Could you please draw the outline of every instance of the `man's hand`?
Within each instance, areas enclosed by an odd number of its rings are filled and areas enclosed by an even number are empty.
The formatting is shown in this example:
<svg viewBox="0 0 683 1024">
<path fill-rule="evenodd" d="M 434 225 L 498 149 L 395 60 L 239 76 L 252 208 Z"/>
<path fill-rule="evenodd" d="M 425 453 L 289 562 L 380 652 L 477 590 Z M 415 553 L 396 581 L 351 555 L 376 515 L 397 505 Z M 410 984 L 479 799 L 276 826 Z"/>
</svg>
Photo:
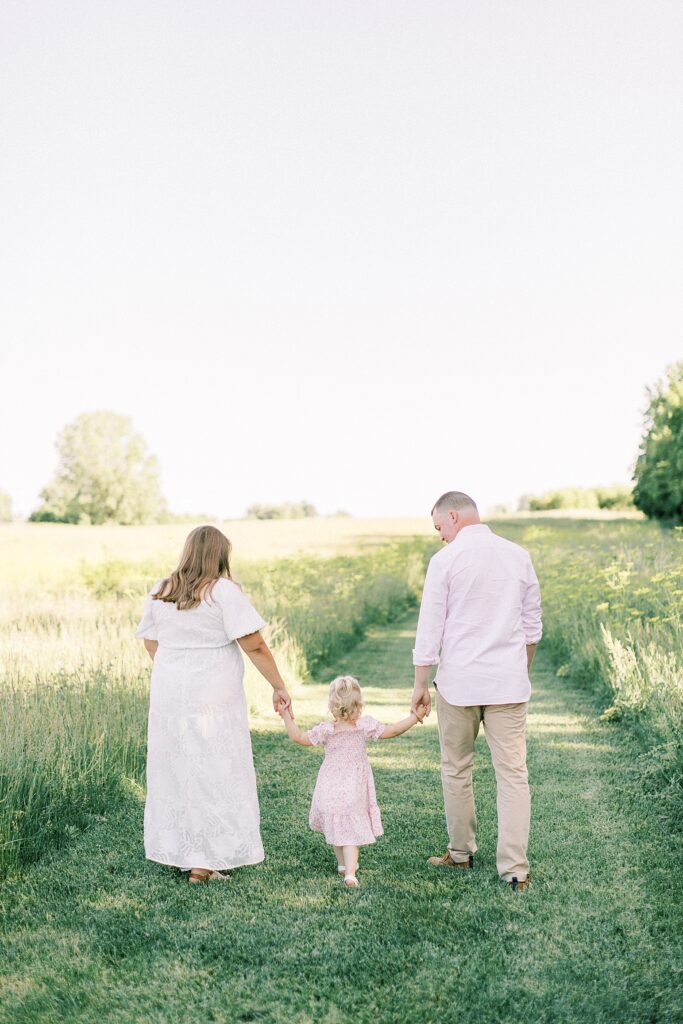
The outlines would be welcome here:
<svg viewBox="0 0 683 1024">
<path fill-rule="evenodd" d="M 420 684 L 415 684 L 411 700 L 411 710 L 418 718 L 420 722 L 429 715 L 431 708 L 431 700 L 428 683 Z"/>
<path fill-rule="evenodd" d="M 293 718 L 291 699 L 286 689 L 275 689 L 273 692 L 273 705 L 274 709 L 277 713 L 281 714 L 283 710 L 289 710 Z"/>
<path fill-rule="evenodd" d="M 431 699 L 429 691 L 429 681 L 433 666 L 429 665 L 415 665 L 414 687 L 411 702 L 411 709 L 417 716 L 419 707 L 425 707 L 425 717 L 429 714 L 431 709 Z"/>
</svg>

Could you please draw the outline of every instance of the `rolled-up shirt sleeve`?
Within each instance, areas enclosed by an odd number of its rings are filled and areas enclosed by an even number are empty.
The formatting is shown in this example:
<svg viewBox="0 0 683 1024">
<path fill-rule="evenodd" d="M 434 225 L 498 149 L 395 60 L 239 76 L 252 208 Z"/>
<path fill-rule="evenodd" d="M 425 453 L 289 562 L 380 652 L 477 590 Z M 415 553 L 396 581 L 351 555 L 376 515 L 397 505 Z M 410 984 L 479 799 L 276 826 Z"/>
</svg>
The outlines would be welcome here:
<svg viewBox="0 0 683 1024">
<path fill-rule="evenodd" d="M 522 610 L 522 622 L 527 645 L 539 643 L 542 635 L 542 613 L 540 587 L 531 559 L 529 557 L 527 572 L 527 581 Z"/>
<path fill-rule="evenodd" d="M 415 644 L 413 651 L 413 664 L 417 666 L 438 665 L 447 611 L 448 587 L 447 575 L 440 559 L 435 556 L 430 561 L 425 580 L 418 622 Z"/>
</svg>

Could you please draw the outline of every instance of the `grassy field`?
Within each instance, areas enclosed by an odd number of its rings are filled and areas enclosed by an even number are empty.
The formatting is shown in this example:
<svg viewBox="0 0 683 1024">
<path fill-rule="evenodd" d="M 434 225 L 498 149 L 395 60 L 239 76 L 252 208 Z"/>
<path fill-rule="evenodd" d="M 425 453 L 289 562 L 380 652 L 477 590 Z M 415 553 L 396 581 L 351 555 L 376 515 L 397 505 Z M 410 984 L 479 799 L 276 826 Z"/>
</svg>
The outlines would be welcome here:
<svg viewBox="0 0 683 1024">
<path fill-rule="evenodd" d="M 634 768 L 643 784 L 652 784 L 668 803 L 667 813 L 683 821 L 683 528 L 667 529 L 643 520 L 581 521 L 560 518 L 550 521 L 499 524 L 501 532 L 527 547 L 532 553 L 541 583 L 544 609 L 544 649 L 551 655 L 559 676 L 572 688 L 581 686 L 595 693 L 603 703 L 605 717 L 620 722 L 641 740 L 642 754 Z"/>
<path fill-rule="evenodd" d="M 121 527 L 112 524 L 94 528 L 59 524 L 15 523 L 0 525 L 0 559 L 3 580 L 17 584 L 47 582 L 60 584 L 80 582 L 80 564 L 97 565 L 112 561 L 141 564 L 147 563 L 175 565 L 185 538 L 194 524 L 182 524 Z M 433 529 L 428 516 L 418 519 L 405 518 L 367 519 L 322 517 L 297 520 L 235 520 L 215 523 L 232 540 L 234 565 L 238 575 L 244 563 L 303 555 L 324 557 L 373 548 L 391 538 L 420 536 L 433 537 Z"/>
<path fill-rule="evenodd" d="M 3 579 L 0 588 L 0 874 L 32 860 L 85 827 L 123 794 L 127 780 L 143 781 L 148 663 L 132 634 L 147 587 L 173 565 L 188 527 L 98 528 L 25 524 L 0 527 Z M 683 688 L 681 680 L 682 543 L 680 533 L 632 518 L 567 519 L 549 515 L 494 522 L 494 528 L 531 549 L 541 581 L 545 613 L 544 646 L 571 687 L 582 684 L 598 694 L 609 717 L 622 721 L 640 737 L 644 754 L 633 767 L 642 780 L 667 796 L 669 815 L 680 816 L 683 772 Z M 225 525 L 234 540 L 236 571 L 269 623 L 269 634 L 290 687 L 295 690 L 316 675 L 322 664 L 353 646 L 370 626 L 390 622 L 418 602 L 426 561 L 436 546 L 427 521 L 417 536 L 415 520 L 356 521 L 343 518 L 285 522 L 239 522 Z M 270 713 L 267 691 L 249 670 L 246 683 L 255 724 Z"/>
<path fill-rule="evenodd" d="M 682 930 L 675 925 L 682 898 L 681 836 L 671 831 L 629 774 L 637 749 L 628 732 L 596 717 L 600 706 L 586 692 L 573 693 L 541 652 L 535 672 L 528 739 L 534 817 L 530 851 L 534 880 L 531 892 L 517 898 L 499 882 L 495 869 L 495 799 L 493 774 L 485 742 L 480 739 L 475 773 L 480 847 L 474 872 L 454 874 L 426 868 L 425 858 L 445 847 L 435 718 L 401 738 L 373 746 L 371 752 L 386 835 L 362 854 L 358 892 L 344 891 L 322 838 L 307 829 L 307 811 L 321 754 L 291 745 L 274 721 L 255 730 L 254 743 L 267 859 L 263 865 L 237 871 L 229 885 L 192 890 L 179 873 L 144 861 L 141 847 L 142 789 L 131 783 L 123 803 L 60 850 L 5 884 L 2 918 L 6 954 L 0 962 L 3 1024 L 102 1024 L 190 1024 L 252 1022 L 272 1024 L 440 1024 L 451 1019 L 467 1024 L 673 1024 L 683 1017 Z M 405 712 L 415 613 L 395 625 L 383 627 L 320 675 L 355 671 L 363 682 L 369 712 L 388 722 Z M 320 720 L 325 704 L 325 686 L 308 684 L 297 696 L 297 713 L 305 725 Z"/>
<path fill-rule="evenodd" d="M 367 887 L 349 904 L 305 822 L 316 756 L 288 745 L 274 722 L 266 685 L 248 670 L 247 682 L 269 860 L 264 868 L 243 870 L 228 894 L 202 894 L 192 900 L 178 880 L 142 860 L 140 831 L 149 663 L 132 633 L 147 586 L 173 566 L 188 527 L 103 528 L 20 525 L 0 527 L 0 664 L 0 859 L 9 954 L 5 962 L 5 1003 L 15 1021 L 94 1020 L 435 1021 L 454 1005 L 463 1020 L 678 1021 L 672 909 L 679 899 L 680 843 L 674 830 L 683 815 L 682 534 L 632 517 L 572 518 L 544 515 L 491 522 L 492 528 L 531 549 L 544 600 L 544 628 L 531 721 L 534 786 L 534 895 L 525 903 L 507 903 L 493 871 L 492 792 L 488 758 L 481 757 L 484 869 L 454 889 L 452 882 L 423 873 L 423 858 L 444 844 L 433 723 L 374 751 L 380 795 L 388 815 L 387 839 L 367 854 Z M 429 522 L 337 520 L 225 524 L 235 546 L 235 570 L 269 624 L 269 633 L 300 713 L 312 721 L 323 713 L 322 682 L 338 669 L 362 675 L 371 711 L 387 718 L 403 713 L 411 683 L 410 646 L 425 564 L 436 543 Z M 363 977 L 373 986 L 367 1008 L 363 1002 Z"/>
<path fill-rule="evenodd" d="M 0 528 L 0 546 L 4 554 L 0 604 L 0 875 L 31 861 L 85 827 L 124 794 L 127 780 L 142 781 L 144 776 L 149 663 L 141 644 L 132 637 L 148 587 L 175 565 L 188 526 L 130 529 L 24 525 Z M 417 604 L 427 559 L 436 546 L 432 537 L 409 537 L 410 521 L 369 522 L 327 519 L 309 522 L 310 544 L 305 547 L 301 521 L 228 524 L 234 542 L 236 572 L 269 624 L 267 634 L 290 688 L 295 690 L 325 661 L 358 641 L 370 625 L 388 622 Z M 259 721 L 271 709 L 267 689 L 248 665 L 247 684 L 252 721 Z M 34 577 L 32 566 L 39 564 L 41 575 Z M 173 536 L 173 552 L 163 554 Z M 276 549 L 281 558 L 264 558 Z"/>
</svg>

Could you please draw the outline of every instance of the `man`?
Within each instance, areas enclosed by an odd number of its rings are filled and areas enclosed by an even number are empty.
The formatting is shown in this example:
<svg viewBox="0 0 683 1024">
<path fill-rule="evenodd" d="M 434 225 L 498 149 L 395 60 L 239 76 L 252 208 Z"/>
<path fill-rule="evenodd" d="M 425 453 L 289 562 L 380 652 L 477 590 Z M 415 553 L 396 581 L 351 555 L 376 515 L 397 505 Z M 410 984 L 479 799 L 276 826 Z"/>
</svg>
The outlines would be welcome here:
<svg viewBox="0 0 683 1024">
<path fill-rule="evenodd" d="M 429 680 L 432 666 L 439 665 L 434 679 L 441 755 L 441 774 L 449 842 L 446 854 L 429 858 L 430 865 L 471 869 L 476 849 L 476 818 L 472 784 L 475 739 L 482 723 L 496 774 L 498 822 L 497 867 L 500 877 L 516 891 L 529 886 L 527 851 L 530 816 L 530 800 L 526 762 L 525 728 L 530 691 L 529 673 L 535 650 L 542 633 L 540 590 L 528 551 L 494 533 L 481 522 L 475 502 L 461 491 L 443 493 L 432 509 L 432 520 L 445 546 L 431 558 L 426 576 L 414 650 L 415 679 L 412 708 L 431 707 Z"/>
</svg>

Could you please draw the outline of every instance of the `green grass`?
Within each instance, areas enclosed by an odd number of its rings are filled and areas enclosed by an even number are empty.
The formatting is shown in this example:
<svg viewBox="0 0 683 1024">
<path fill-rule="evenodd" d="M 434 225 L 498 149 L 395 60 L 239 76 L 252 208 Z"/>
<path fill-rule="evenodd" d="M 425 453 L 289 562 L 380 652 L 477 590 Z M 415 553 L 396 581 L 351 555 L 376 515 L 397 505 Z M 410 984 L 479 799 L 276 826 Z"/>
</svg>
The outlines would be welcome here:
<svg viewBox="0 0 683 1024">
<path fill-rule="evenodd" d="M 544 645 L 570 688 L 584 687 L 598 695 L 605 715 L 613 721 L 620 721 L 640 740 L 641 754 L 634 767 L 644 783 L 667 795 L 668 813 L 683 823 L 683 528 L 669 529 L 645 520 L 617 519 L 612 521 L 560 519 L 537 521 L 499 523 L 500 532 L 531 550 L 541 584 L 544 618 Z"/>
<path fill-rule="evenodd" d="M 370 749 L 386 835 L 361 855 L 361 891 L 347 892 L 341 886 L 322 838 L 307 829 L 308 807 L 320 754 L 291 745 L 276 724 L 255 731 L 254 742 L 267 859 L 263 865 L 238 870 L 228 885 L 191 889 L 180 874 L 145 861 L 142 850 L 142 792 L 131 783 L 122 805 L 69 843 L 3 886 L 2 1021 L 14 1024 L 104 1024 L 239 1022 L 357 1024 L 527 1024 L 641 1024 L 670 1024 L 683 1018 L 680 838 L 668 827 L 657 802 L 635 784 L 631 770 L 638 747 L 618 724 L 599 722 L 593 696 L 568 689 L 569 678 L 557 679 L 541 646 L 535 669 L 529 724 L 529 755 L 533 812 L 530 856 L 534 880 L 531 892 L 516 897 L 498 881 L 495 869 L 495 790 L 484 738 L 479 740 L 475 779 L 480 825 L 476 870 L 453 874 L 424 866 L 426 857 L 445 848 L 435 721 Z M 400 714 L 409 693 L 414 616 L 377 631 L 320 676 L 352 670 L 367 688 L 368 711 L 388 721 Z M 323 715 L 325 687 L 308 684 L 296 703 L 303 722 L 312 723 Z"/>
<path fill-rule="evenodd" d="M 125 778 L 143 781 L 148 665 L 144 651 L 131 637 L 147 587 L 174 564 L 168 546 L 181 541 L 187 526 L 124 528 L 14 524 L 0 529 L 4 581 L 0 594 L 0 877 L 66 841 L 121 797 Z M 666 814 L 683 820 L 683 546 L 680 533 L 637 519 L 568 519 L 547 515 L 491 523 L 495 529 L 531 549 L 541 582 L 544 606 L 544 644 L 571 689 L 581 686 L 595 692 L 611 720 L 620 720 L 641 742 L 633 767 L 646 786 L 667 796 Z M 414 521 L 309 520 L 286 523 L 231 523 L 237 572 L 269 624 L 268 634 L 290 688 L 301 689 L 301 679 L 320 676 L 321 665 L 353 646 L 371 625 L 390 622 L 418 601 L 427 556 L 436 548 L 434 535 L 404 537 Z M 252 723 L 257 726 L 270 711 L 267 690 L 249 669 L 247 687 Z M 281 555 L 273 560 L 248 561 L 263 551 Z"/>
<path fill-rule="evenodd" d="M 193 523 L 138 526 L 103 525 L 98 527 L 44 523 L 0 523 L 0 561 L 3 579 L 21 587 L 27 583 L 78 582 L 80 562 L 96 565 L 106 562 L 141 563 L 147 560 L 175 566 L 189 531 L 204 520 Z M 387 517 L 383 518 L 320 517 L 286 521 L 231 520 L 215 523 L 232 541 L 235 566 L 239 572 L 243 563 L 291 557 L 300 555 L 324 557 L 346 553 L 350 554 L 385 543 L 388 539 L 414 536 L 433 537 L 433 531 L 429 515 L 418 518 Z"/>
<path fill-rule="evenodd" d="M 144 780 L 149 663 L 141 643 L 133 638 L 147 588 L 172 566 L 111 559 L 81 565 L 78 580 L 38 584 L 31 580 L 3 587 L 0 620 L 0 877 L 68 839 L 121 796 L 123 779 Z M 257 608 L 269 624 L 265 635 L 276 648 L 278 662 L 289 685 L 294 689 L 325 661 L 358 642 L 371 624 L 390 622 L 418 603 L 427 559 L 434 549 L 433 539 L 385 540 L 375 537 L 355 553 L 243 563 L 240 575 Z M 252 722 L 258 722 L 270 707 L 266 687 L 249 665 L 247 685 Z"/>
</svg>

